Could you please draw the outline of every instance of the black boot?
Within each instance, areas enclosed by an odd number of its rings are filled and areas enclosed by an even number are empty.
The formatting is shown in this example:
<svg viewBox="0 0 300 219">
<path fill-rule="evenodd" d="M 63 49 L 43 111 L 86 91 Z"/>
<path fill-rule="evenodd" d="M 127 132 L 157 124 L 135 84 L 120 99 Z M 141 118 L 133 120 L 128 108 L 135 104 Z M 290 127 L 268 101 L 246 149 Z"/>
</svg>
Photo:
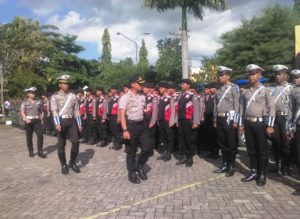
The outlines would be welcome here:
<svg viewBox="0 0 300 219">
<path fill-rule="evenodd" d="M 29 157 L 32 157 L 30 158 L 34 157 L 34 153 L 32 151 L 30 152 L 29 153 Z"/>
<path fill-rule="evenodd" d="M 81 172 L 79 168 L 76 164 L 76 158 L 78 153 L 72 152 L 71 151 L 71 156 L 69 164 L 69 168 L 73 170 L 74 172 L 79 173 Z"/>
<path fill-rule="evenodd" d="M 257 185 L 260 186 L 264 186 L 266 183 L 266 178 L 268 166 L 268 158 L 261 158 L 259 159 L 258 168 L 258 176 L 256 182 Z"/>
<path fill-rule="evenodd" d="M 157 160 L 163 160 L 166 155 L 167 155 L 167 151 L 165 150 L 161 155 L 157 157 Z"/>
<path fill-rule="evenodd" d="M 169 161 L 170 160 L 172 156 L 170 152 L 167 151 L 166 156 L 163 156 L 165 157 L 161 160 L 165 161 Z"/>
<path fill-rule="evenodd" d="M 65 153 L 61 153 L 63 154 L 58 154 L 59 159 L 61 164 L 62 169 L 61 170 L 62 174 L 67 175 L 69 172 L 68 165 L 67 167 L 66 162 Z"/>
<path fill-rule="evenodd" d="M 99 141 L 96 145 L 96 147 L 103 147 L 101 145 L 103 144 L 103 140 Z"/>
<path fill-rule="evenodd" d="M 40 150 L 38 152 L 38 156 L 42 158 L 46 158 L 46 155 L 42 152 L 44 151 Z"/>
<path fill-rule="evenodd" d="M 79 141 L 79 143 L 87 143 L 87 139 L 85 138 L 81 138 Z"/>
<path fill-rule="evenodd" d="M 193 156 L 191 155 L 187 155 L 186 166 L 187 167 L 191 167 L 193 164 Z"/>
<path fill-rule="evenodd" d="M 142 180 L 147 180 L 148 178 L 143 168 L 143 164 L 138 164 L 137 166 L 137 170 L 139 178 Z"/>
<path fill-rule="evenodd" d="M 101 143 L 100 147 L 105 147 L 110 143 L 109 140 L 105 139 L 107 140 L 105 140 Z"/>
<path fill-rule="evenodd" d="M 227 163 L 223 163 L 221 167 L 213 171 L 213 173 L 222 173 L 226 172 L 227 168 Z"/>
<path fill-rule="evenodd" d="M 225 175 L 226 177 L 230 177 L 234 175 L 235 171 L 234 166 L 234 164 L 229 164 L 226 170 L 226 174 Z"/>
<path fill-rule="evenodd" d="M 139 178 L 137 176 L 135 171 L 130 171 L 128 174 L 129 181 L 133 183 L 134 184 L 139 184 L 140 182 Z"/>
<path fill-rule="evenodd" d="M 284 165 L 282 165 L 280 169 L 281 174 L 285 176 L 290 176 L 291 175 L 291 171 L 289 167 L 290 166 Z"/>
<path fill-rule="evenodd" d="M 182 159 L 175 164 L 177 165 L 181 165 L 186 164 L 187 161 L 186 156 L 185 154 L 184 154 Z"/>
<path fill-rule="evenodd" d="M 249 182 L 253 180 L 257 179 L 257 173 L 256 169 L 251 169 L 250 173 L 245 177 L 240 180 L 243 182 Z"/>
<path fill-rule="evenodd" d="M 85 144 L 89 145 L 93 145 L 96 144 L 96 140 L 93 138 L 92 138 Z"/>
</svg>

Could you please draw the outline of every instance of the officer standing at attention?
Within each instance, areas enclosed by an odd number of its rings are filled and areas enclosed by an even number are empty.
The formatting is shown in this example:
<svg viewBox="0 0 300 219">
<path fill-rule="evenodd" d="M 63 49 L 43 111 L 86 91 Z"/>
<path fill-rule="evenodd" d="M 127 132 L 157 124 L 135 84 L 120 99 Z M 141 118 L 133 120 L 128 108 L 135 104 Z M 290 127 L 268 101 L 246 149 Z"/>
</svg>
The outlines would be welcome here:
<svg viewBox="0 0 300 219">
<path fill-rule="evenodd" d="M 249 158 L 251 171 L 247 177 L 241 179 L 244 183 L 256 179 L 256 184 L 263 187 L 266 183 L 266 177 L 268 161 L 268 151 L 267 134 L 269 137 L 274 133 L 275 110 L 273 94 L 270 89 L 262 85 L 259 81 L 264 70 L 260 67 L 254 64 L 249 64 L 246 68 L 249 80 L 249 87 L 245 88 L 241 94 L 240 103 L 240 131 L 245 130 L 246 145 Z"/>
<path fill-rule="evenodd" d="M 219 148 L 221 148 L 223 165 L 219 168 L 213 171 L 215 173 L 221 173 L 226 172 L 226 176 L 229 177 L 234 175 L 235 160 L 237 151 L 236 131 L 237 131 L 239 115 L 239 101 L 240 95 L 238 86 L 230 82 L 230 76 L 233 69 L 223 66 L 219 66 L 218 71 L 219 81 L 221 85 L 220 89 L 217 90 L 216 95 L 214 107 L 214 114 L 213 119 L 214 123 L 214 127 L 217 131 L 217 136 Z"/>
<path fill-rule="evenodd" d="M 42 125 L 43 119 L 43 106 L 41 102 L 36 100 L 35 97 L 36 87 L 32 87 L 24 90 L 27 93 L 28 99 L 21 104 L 20 113 L 25 123 L 26 136 L 27 146 L 29 154 L 29 157 L 34 157 L 33 148 L 33 141 L 32 143 L 33 132 L 35 132 L 37 136 L 37 140 L 38 156 L 42 158 L 46 158 L 46 155 L 43 154 L 43 123 Z"/>
<path fill-rule="evenodd" d="M 58 82 L 60 90 L 51 97 L 51 110 L 53 114 L 55 126 L 56 128 L 58 139 L 57 147 L 58 155 L 62 168 L 62 174 L 69 174 L 69 169 L 66 163 L 66 159 L 65 150 L 67 133 L 69 134 L 71 141 L 72 145 L 70 157 L 69 167 L 76 173 L 80 173 L 80 168 L 75 164 L 76 160 L 79 150 L 78 133 L 78 129 L 81 133 L 82 130 L 81 121 L 77 96 L 69 91 L 69 75 L 64 75 L 58 78 Z"/>
<path fill-rule="evenodd" d="M 188 79 L 183 79 L 181 84 L 182 92 L 181 96 L 179 97 L 178 104 L 178 132 L 179 150 L 183 155 L 183 159 L 176 163 L 176 165 L 180 165 L 185 164 L 186 167 L 191 167 L 193 164 L 193 156 L 195 155 L 196 149 L 197 133 L 197 129 L 200 123 L 200 111 L 199 100 L 197 96 L 190 92 L 190 88 L 193 83 Z"/>
<path fill-rule="evenodd" d="M 121 97 L 119 102 L 120 116 L 120 120 L 123 132 L 123 138 L 128 141 L 126 144 L 126 160 L 128 172 L 129 181 L 135 184 L 140 183 L 140 179 L 143 180 L 147 180 L 147 176 L 143 169 L 143 165 L 147 162 L 148 158 L 151 154 L 153 147 L 152 147 L 149 135 L 148 130 L 144 122 L 144 110 L 146 103 L 144 95 L 138 94 L 142 89 L 141 84 L 145 82 L 137 75 L 133 75 L 129 80 L 131 85 L 131 89 L 125 94 Z M 141 148 L 141 152 L 137 161 L 137 168 L 136 165 L 135 157 L 139 144 Z M 137 170 L 138 176 L 136 173 Z"/>
<path fill-rule="evenodd" d="M 286 127 L 288 110 L 289 100 L 289 96 L 291 91 L 294 86 L 287 82 L 288 78 L 288 67 L 281 65 L 273 65 L 273 71 L 275 75 L 276 85 L 274 93 L 275 103 L 276 117 L 274 125 L 274 133 L 271 137 L 274 154 L 276 165 L 272 172 L 278 173 L 279 169 L 279 162 L 281 162 L 280 172 L 284 175 L 289 175 L 290 173 L 289 165 L 290 149 L 289 142 L 286 138 L 286 131 L 287 133 Z"/>
<path fill-rule="evenodd" d="M 300 70 L 296 69 L 292 71 L 291 72 L 291 76 L 295 84 L 295 87 L 291 90 L 290 94 L 290 98 L 288 114 L 289 128 L 288 138 L 290 139 L 294 136 L 296 146 L 297 154 L 297 163 L 299 175 L 300 175 Z M 299 188 L 291 194 L 296 196 L 300 196 L 300 188 Z"/>
</svg>

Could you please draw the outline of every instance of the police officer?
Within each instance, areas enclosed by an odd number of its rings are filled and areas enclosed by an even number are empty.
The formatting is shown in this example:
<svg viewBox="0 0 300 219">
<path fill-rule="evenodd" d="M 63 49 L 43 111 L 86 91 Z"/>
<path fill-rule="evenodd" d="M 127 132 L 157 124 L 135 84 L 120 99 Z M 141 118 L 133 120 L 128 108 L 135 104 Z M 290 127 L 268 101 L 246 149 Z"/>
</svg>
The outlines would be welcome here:
<svg viewBox="0 0 300 219">
<path fill-rule="evenodd" d="M 276 117 L 274 127 L 274 133 L 271 138 L 276 165 L 274 170 L 273 168 L 273 172 L 279 172 L 279 162 L 281 162 L 280 172 L 284 175 L 289 175 L 290 173 L 289 165 L 290 149 L 289 142 L 286 138 L 286 132 L 287 132 L 286 128 L 288 109 L 289 100 L 289 96 L 293 86 L 287 82 L 288 78 L 288 67 L 281 65 L 273 65 L 273 71 L 275 75 L 276 85 L 274 93 L 275 103 Z"/>
<path fill-rule="evenodd" d="M 145 123 L 148 129 L 149 135 L 151 140 L 151 144 L 154 148 L 156 146 L 155 137 L 157 129 L 157 125 L 158 107 L 158 101 L 157 97 L 152 94 L 151 89 L 154 88 L 154 84 L 153 83 L 145 82 L 143 86 L 143 92 L 145 96 L 146 105 L 145 106 L 144 113 L 144 117 Z"/>
<path fill-rule="evenodd" d="M 69 75 L 63 75 L 58 78 L 58 82 L 60 90 L 51 97 L 51 110 L 53 114 L 56 129 L 58 138 L 57 148 L 58 154 L 62 169 L 62 174 L 69 174 L 69 167 L 70 167 L 73 171 L 80 174 L 80 169 L 76 164 L 76 160 L 79 150 L 78 134 L 78 130 L 82 131 L 81 121 L 77 96 L 69 91 Z M 71 140 L 72 146 L 71 150 L 69 166 L 68 168 L 66 164 L 66 157 L 65 153 L 66 139 L 67 134 L 69 135 Z"/>
<path fill-rule="evenodd" d="M 151 142 L 149 136 L 148 130 L 144 122 L 144 117 L 143 119 L 145 104 L 146 106 L 145 96 L 138 93 L 142 90 L 141 86 L 144 81 L 137 75 L 133 75 L 129 81 L 131 85 L 131 89 L 124 95 L 120 99 L 119 105 L 120 111 L 120 120 L 123 132 L 123 138 L 127 140 L 126 147 L 126 160 L 128 172 L 129 181 L 135 184 L 140 183 L 140 179 L 143 180 L 147 180 L 147 176 L 143 169 L 143 166 L 146 162 L 152 150 Z M 137 168 L 136 166 L 135 155 L 136 157 L 137 148 L 140 144 L 141 150 L 139 157 L 137 161 Z"/>
<path fill-rule="evenodd" d="M 241 178 L 244 183 L 256 179 L 256 184 L 263 187 L 266 183 L 266 177 L 268 161 L 268 149 L 267 136 L 271 136 L 274 131 L 275 111 L 273 94 L 271 90 L 260 83 L 260 79 L 263 71 L 265 71 L 257 65 L 253 64 L 249 64 L 246 68 L 249 80 L 249 86 L 242 91 L 240 101 L 240 131 L 245 131 L 246 145 L 249 158 L 251 171 L 245 178 Z"/>
<path fill-rule="evenodd" d="M 187 168 L 193 166 L 193 157 L 196 151 L 197 131 L 198 127 L 200 123 L 200 113 L 199 100 L 196 95 L 189 91 L 192 83 L 189 79 L 183 79 L 181 84 L 182 92 L 181 96 L 179 97 L 178 104 L 178 131 L 179 149 L 183 155 L 183 159 L 176 163 L 176 165 L 180 165 L 185 164 Z"/>
<path fill-rule="evenodd" d="M 43 154 L 43 108 L 41 101 L 37 101 L 35 98 L 36 90 L 38 90 L 34 87 L 32 87 L 24 90 L 27 94 L 28 99 L 27 100 L 22 102 L 20 110 L 20 113 L 25 124 L 26 136 L 27 146 L 29 154 L 29 157 L 34 157 L 33 148 L 33 141 L 32 143 L 33 132 L 35 132 L 37 136 L 37 140 L 38 156 L 42 158 L 46 158 L 46 155 Z"/>
<path fill-rule="evenodd" d="M 170 127 L 171 115 L 171 96 L 170 96 L 168 91 L 169 85 L 170 84 L 166 82 L 162 82 L 160 83 L 159 84 L 159 91 L 161 96 L 160 97 L 158 105 L 158 121 L 159 133 L 160 139 L 164 146 L 164 151 L 158 158 L 157 156 L 157 160 L 161 160 L 168 161 L 172 158 L 171 152 L 172 153 L 174 149 L 174 130 Z"/>
<path fill-rule="evenodd" d="M 86 99 L 85 103 L 86 113 L 87 120 L 86 118 L 87 124 L 87 145 L 92 145 L 96 144 L 97 137 L 96 120 L 96 100 L 93 95 L 93 91 L 92 88 L 87 88 L 86 91 Z"/>
<path fill-rule="evenodd" d="M 104 147 L 108 145 L 109 143 L 107 134 L 106 112 L 105 105 L 106 107 L 106 99 L 104 96 L 104 92 L 103 88 L 99 87 L 97 87 L 96 90 L 96 115 L 98 138 L 99 136 L 100 141 L 96 146 L 100 147 Z"/>
<path fill-rule="evenodd" d="M 218 145 L 220 149 L 221 147 L 223 165 L 219 168 L 213 171 L 215 173 L 221 173 L 226 172 L 226 176 L 229 177 L 234 175 L 235 159 L 237 151 L 236 130 L 238 126 L 239 112 L 239 102 L 240 94 L 238 86 L 230 82 L 230 77 L 232 69 L 221 65 L 218 69 L 219 82 L 221 83 L 221 87 L 217 90 L 216 94 L 214 112 L 214 118 L 213 116 L 214 126 L 217 131 Z"/>
<path fill-rule="evenodd" d="M 50 135 L 51 131 L 51 126 L 50 109 L 50 100 L 49 100 L 47 95 L 45 94 L 46 95 L 42 95 L 43 114 L 44 115 L 43 117 L 44 131 L 43 129 L 44 134 L 49 135 Z"/>
<path fill-rule="evenodd" d="M 111 96 L 110 97 L 108 101 L 108 109 L 107 113 L 109 122 L 109 127 L 111 134 L 114 139 L 113 146 L 110 147 L 110 149 L 118 150 L 122 148 L 121 141 L 121 132 L 120 121 L 118 120 L 119 104 L 118 105 L 119 100 L 119 96 L 117 92 L 117 86 L 113 85 L 112 85 L 110 89 Z"/>
<path fill-rule="evenodd" d="M 77 95 L 79 106 L 80 113 L 81 117 L 82 126 L 82 130 L 79 134 L 79 135 L 81 139 L 78 141 L 81 143 L 87 143 L 87 123 L 86 106 L 86 98 L 85 98 L 83 89 L 79 88 L 77 91 Z"/>
<path fill-rule="evenodd" d="M 297 163 L 299 175 L 300 175 L 300 70 L 296 69 L 291 71 L 291 76 L 295 84 L 295 87 L 291 90 L 290 94 L 290 98 L 288 114 L 288 122 L 289 120 L 288 128 L 289 126 L 288 138 L 290 139 L 294 137 L 296 146 L 297 154 Z M 300 188 L 298 188 L 294 193 L 293 191 L 293 195 L 300 196 Z"/>
</svg>

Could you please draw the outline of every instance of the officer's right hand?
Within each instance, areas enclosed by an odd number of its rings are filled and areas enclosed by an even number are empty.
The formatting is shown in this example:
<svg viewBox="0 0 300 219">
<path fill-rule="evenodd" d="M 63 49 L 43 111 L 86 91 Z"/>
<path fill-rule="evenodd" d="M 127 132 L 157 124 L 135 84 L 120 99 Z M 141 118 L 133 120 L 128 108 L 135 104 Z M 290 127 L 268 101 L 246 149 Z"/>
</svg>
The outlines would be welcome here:
<svg viewBox="0 0 300 219">
<path fill-rule="evenodd" d="M 130 137 L 130 133 L 128 131 L 124 131 L 123 133 L 123 137 L 124 139 L 128 139 L 129 141 Z"/>
<path fill-rule="evenodd" d="M 149 128 L 153 128 L 155 124 L 154 123 L 150 123 L 149 126 Z"/>
<path fill-rule="evenodd" d="M 213 124 L 214 129 L 215 128 L 217 128 L 217 123 L 215 121 Z"/>
<path fill-rule="evenodd" d="M 24 120 L 26 124 L 28 124 L 32 122 L 27 118 Z"/>
<path fill-rule="evenodd" d="M 56 129 L 59 133 L 61 130 L 61 125 L 57 124 L 59 125 L 56 125 Z"/>
</svg>

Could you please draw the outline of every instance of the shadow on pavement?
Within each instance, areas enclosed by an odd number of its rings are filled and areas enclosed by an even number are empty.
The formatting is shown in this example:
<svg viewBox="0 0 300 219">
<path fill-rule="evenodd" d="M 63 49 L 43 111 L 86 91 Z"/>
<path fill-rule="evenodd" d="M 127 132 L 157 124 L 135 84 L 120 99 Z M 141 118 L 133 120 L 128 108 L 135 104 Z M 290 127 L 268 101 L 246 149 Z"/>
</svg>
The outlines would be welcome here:
<svg viewBox="0 0 300 219">
<path fill-rule="evenodd" d="M 89 163 L 90 159 L 92 159 L 94 155 L 95 151 L 94 149 L 87 149 L 83 152 L 80 152 L 78 155 L 77 160 L 80 161 L 80 165 L 77 166 L 80 168 L 81 168 L 85 166 Z"/>
<path fill-rule="evenodd" d="M 45 154 L 46 155 L 47 155 L 53 152 L 57 149 L 57 145 L 56 144 L 54 145 L 50 145 L 44 148 L 43 149 L 43 150 Z"/>
</svg>

